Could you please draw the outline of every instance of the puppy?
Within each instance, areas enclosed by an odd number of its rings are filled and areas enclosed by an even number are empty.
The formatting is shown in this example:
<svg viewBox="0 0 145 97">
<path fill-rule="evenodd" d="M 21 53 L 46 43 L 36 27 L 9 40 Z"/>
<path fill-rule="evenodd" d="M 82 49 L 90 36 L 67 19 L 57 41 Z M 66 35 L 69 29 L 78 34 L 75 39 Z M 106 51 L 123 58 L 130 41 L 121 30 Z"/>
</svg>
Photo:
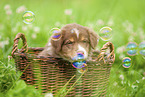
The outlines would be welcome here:
<svg viewBox="0 0 145 97">
<path fill-rule="evenodd" d="M 58 58 L 62 58 L 71 62 L 74 60 L 72 60 L 77 54 L 78 53 L 82 53 L 84 55 L 84 59 L 88 60 L 90 58 L 88 58 L 91 51 L 91 50 L 95 49 L 96 45 L 97 47 L 98 38 L 97 34 L 92 30 L 88 28 L 75 23 L 71 24 L 68 24 L 61 28 L 60 32 L 62 36 L 59 40 L 55 41 L 51 38 L 50 39 L 48 43 L 43 51 L 38 54 L 41 56 L 52 56 Z"/>
</svg>

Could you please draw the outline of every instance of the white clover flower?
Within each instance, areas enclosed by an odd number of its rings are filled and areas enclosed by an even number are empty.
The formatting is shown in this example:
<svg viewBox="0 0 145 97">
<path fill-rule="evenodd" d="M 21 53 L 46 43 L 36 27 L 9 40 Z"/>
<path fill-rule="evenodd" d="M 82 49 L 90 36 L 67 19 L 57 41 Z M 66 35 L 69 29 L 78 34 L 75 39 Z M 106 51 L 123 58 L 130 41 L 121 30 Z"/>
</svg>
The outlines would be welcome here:
<svg viewBox="0 0 145 97">
<path fill-rule="evenodd" d="M 44 97 L 53 97 L 53 94 L 51 93 L 46 93 Z"/>
<path fill-rule="evenodd" d="M 123 80 L 122 79 L 121 84 L 124 84 Z"/>
<path fill-rule="evenodd" d="M 16 27 L 13 27 L 12 29 L 12 33 L 13 31 L 14 33 L 18 31 Z"/>
<path fill-rule="evenodd" d="M 135 73 L 134 70 L 130 70 L 132 71 L 129 73 L 133 75 Z"/>
<path fill-rule="evenodd" d="M 33 40 L 34 39 L 38 38 L 37 37 L 37 36 L 34 32 L 32 35 Z"/>
<path fill-rule="evenodd" d="M 9 43 L 9 40 L 5 40 L 4 43 L 6 45 L 10 44 Z"/>
<path fill-rule="evenodd" d="M 21 6 L 16 9 L 16 13 L 20 13 L 25 11 L 26 9 L 27 8 L 23 5 L 24 6 Z"/>
<path fill-rule="evenodd" d="M 61 24 L 61 27 L 64 27 L 65 25 L 66 24 Z"/>
<path fill-rule="evenodd" d="M 0 41 L 2 37 L 0 34 Z"/>
<path fill-rule="evenodd" d="M 8 61 L 12 59 L 12 56 L 8 56 Z"/>
<path fill-rule="evenodd" d="M 7 37 L 5 41 L 2 42 L 6 45 L 10 44 L 9 43 L 9 38 Z"/>
<path fill-rule="evenodd" d="M 5 45 L 3 41 L 0 41 L 0 48 L 4 48 Z"/>
<path fill-rule="evenodd" d="M 16 23 L 16 27 L 18 27 L 22 24 L 19 22 L 18 22 Z"/>
<path fill-rule="evenodd" d="M 58 27 L 62 24 L 60 22 L 56 22 L 55 25 L 56 26 Z"/>
<path fill-rule="evenodd" d="M 32 23 L 31 25 L 30 23 L 28 26 L 29 29 L 32 29 L 33 27 Z"/>
<path fill-rule="evenodd" d="M 4 6 L 5 11 L 6 10 L 10 10 L 10 5 L 8 4 Z"/>
<path fill-rule="evenodd" d="M 134 89 L 138 87 L 137 85 L 132 85 L 133 90 Z"/>
<path fill-rule="evenodd" d="M 3 30 L 4 29 L 4 25 L 2 24 L 0 24 L 0 30 Z"/>
<path fill-rule="evenodd" d="M 72 9 L 65 9 L 64 11 L 65 15 L 72 15 Z"/>
<path fill-rule="evenodd" d="M 104 25 L 104 21 L 102 19 L 98 19 L 100 20 L 97 20 L 96 24 L 99 25 Z"/>
<path fill-rule="evenodd" d="M 130 33 L 134 32 L 133 31 L 133 25 L 134 24 L 130 23 L 128 20 L 124 22 L 123 25 L 126 31 Z"/>
<path fill-rule="evenodd" d="M 88 27 L 91 28 L 95 27 L 94 26 L 94 24 L 90 23 L 88 23 Z"/>
<path fill-rule="evenodd" d="M 133 36 L 129 36 L 128 40 L 129 42 L 133 42 L 134 41 L 134 37 Z"/>
<path fill-rule="evenodd" d="M 7 15 L 11 15 L 12 13 L 12 11 L 11 10 L 7 10 L 6 13 Z"/>
<path fill-rule="evenodd" d="M 123 53 L 126 49 L 126 47 L 124 46 L 120 46 L 122 47 L 118 47 L 116 50 L 116 53 L 121 54 L 119 53 Z"/>
<path fill-rule="evenodd" d="M 34 33 L 35 31 L 36 33 L 40 32 L 40 27 L 34 27 L 33 31 L 34 29 Z"/>
<path fill-rule="evenodd" d="M 27 26 L 22 26 L 22 30 L 25 31 L 27 31 Z"/>
<path fill-rule="evenodd" d="M 107 26 L 112 26 L 114 23 L 112 19 L 113 18 L 110 18 L 107 24 L 109 25 Z"/>
<path fill-rule="evenodd" d="M 120 61 L 121 60 L 126 56 L 124 54 L 120 54 L 119 57 Z"/>
<path fill-rule="evenodd" d="M 122 74 L 118 77 L 122 80 L 124 80 L 124 76 Z"/>
<path fill-rule="evenodd" d="M 144 77 L 145 76 L 145 72 L 143 72 Z"/>
<path fill-rule="evenodd" d="M 130 83 L 128 83 L 128 86 L 130 86 Z"/>
<path fill-rule="evenodd" d="M 140 39 L 143 40 L 145 39 L 144 31 L 142 27 L 141 27 L 137 29 L 137 32 L 139 32 Z"/>
<path fill-rule="evenodd" d="M 144 76 L 142 79 L 143 81 L 145 78 Z"/>
<path fill-rule="evenodd" d="M 115 81 L 113 85 L 115 86 L 119 83 L 116 82 Z"/>
<path fill-rule="evenodd" d="M 138 82 L 140 81 L 136 80 L 137 83 L 140 83 Z"/>
</svg>

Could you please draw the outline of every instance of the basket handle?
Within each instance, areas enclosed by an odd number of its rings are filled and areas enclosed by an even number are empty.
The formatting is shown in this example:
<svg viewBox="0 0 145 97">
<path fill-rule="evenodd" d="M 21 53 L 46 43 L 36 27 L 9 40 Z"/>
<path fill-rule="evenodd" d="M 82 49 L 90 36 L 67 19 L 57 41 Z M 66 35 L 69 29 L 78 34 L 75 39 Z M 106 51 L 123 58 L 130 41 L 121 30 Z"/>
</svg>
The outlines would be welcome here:
<svg viewBox="0 0 145 97">
<path fill-rule="evenodd" d="M 18 50 L 18 42 L 20 38 L 21 38 L 23 42 L 23 46 L 20 51 L 21 52 L 23 53 L 28 51 L 28 47 L 26 39 L 24 34 L 22 33 L 18 33 L 15 38 L 14 41 L 14 43 L 11 55 L 12 55 L 13 58 L 14 56 L 15 51 L 16 52 L 20 52 Z"/>
<path fill-rule="evenodd" d="M 110 42 L 107 42 L 106 45 L 105 43 L 101 49 L 100 53 L 97 58 L 97 62 L 99 59 L 99 61 L 103 59 L 105 65 L 105 62 L 106 64 L 104 57 L 105 52 L 107 48 L 110 48 L 110 54 L 108 54 L 107 59 L 111 59 L 111 62 L 108 63 L 110 64 L 114 63 L 115 59 L 114 49 L 114 45 Z"/>
</svg>

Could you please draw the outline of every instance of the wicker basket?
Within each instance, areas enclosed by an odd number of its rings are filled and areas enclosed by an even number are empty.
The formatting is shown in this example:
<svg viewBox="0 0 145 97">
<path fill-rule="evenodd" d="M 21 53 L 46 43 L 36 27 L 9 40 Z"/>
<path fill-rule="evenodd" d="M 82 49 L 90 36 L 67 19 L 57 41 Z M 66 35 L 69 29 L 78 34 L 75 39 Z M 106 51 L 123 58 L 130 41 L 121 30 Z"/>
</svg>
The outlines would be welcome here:
<svg viewBox="0 0 145 97">
<path fill-rule="evenodd" d="M 51 92 L 52 92 L 54 96 L 71 78 L 71 77 L 75 75 L 75 77 L 71 80 L 67 86 L 67 89 L 72 86 L 81 74 L 77 72 L 77 71 L 71 64 L 71 63 L 60 58 L 56 58 L 49 56 L 48 57 L 38 56 L 38 53 L 44 49 L 45 48 L 28 48 L 26 40 L 25 35 L 21 33 L 18 33 L 15 38 L 12 53 L 12 55 L 15 60 L 15 62 L 17 70 L 19 70 L 23 72 L 22 76 L 21 74 L 21 79 L 22 79 L 29 85 L 34 85 L 36 89 L 41 89 L 42 93 Z M 101 53 L 97 51 L 93 51 L 92 60 L 87 62 L 88 69 L 81 78 L 76 84 L 73 88 L 66 96 L 69 97 L 90 97 L 105 96 L 107 91 L 108 81 L 110 73 L 111 66 L 115 59 L 114 48 L 113 44 L 109 42 L 107 42 L 103 47 L 101 50 Z M 20 38 L 23 40 L 23 45 L 22 49 L 18 49 L 18 42 Z M 110 48 L 110 55 L 105 53 L 101 54 L 108 48 Z M 95 61 L 98 60 L 100 61 Z M 63 96 L 58 96 L 61 97 Z"/>
</svg>

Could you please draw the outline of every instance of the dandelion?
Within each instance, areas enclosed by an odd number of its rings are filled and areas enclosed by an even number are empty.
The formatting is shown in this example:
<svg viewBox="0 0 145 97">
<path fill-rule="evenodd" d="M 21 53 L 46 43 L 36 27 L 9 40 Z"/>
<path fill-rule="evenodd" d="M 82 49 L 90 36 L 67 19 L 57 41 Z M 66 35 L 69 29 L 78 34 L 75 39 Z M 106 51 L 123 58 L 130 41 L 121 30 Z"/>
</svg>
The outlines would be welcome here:
<svg viewBox="0 0 145 97">
<path fill-rule="evenodd" d="M 44 97 L 53 97 L 53 94 L 51 93 L 46 93 Z"/>
<path fill-rule="evenodd" d="M 98 19 L 100 20 L 97 20 L 96 24 L 99 25 L 104 25 L 104 21 L 102 19 Z"/>
<path fill-rule="evenodd" d="M 72 9 L 65 9 L 64 11 L 65 15 L 72 15 Z"/>
<path fill-rule="evenodd" d="M 16 9 L 16 13 L 20 13 L 25 11 L 26 9 L 27 8 L 23 5 L 24 6 L 21 6 Z"/>
<path fill-rule="evenodd" d="M 5 11 L 6 10 L 10 10 L 10 5 L 8 4 L 4 6 Z"/>
<path fill-rule="evenodd" d="M 40 31 L 40 27 L 34 27 L 33 31 L 34 29 L 34 32 L 38 33 Z"/>
<path fill-rule="evenodd" d="M 122 75 L 121 75 L 118 77 L 122 80 L 124 80 L 124 76 Z"/>
</svg>

